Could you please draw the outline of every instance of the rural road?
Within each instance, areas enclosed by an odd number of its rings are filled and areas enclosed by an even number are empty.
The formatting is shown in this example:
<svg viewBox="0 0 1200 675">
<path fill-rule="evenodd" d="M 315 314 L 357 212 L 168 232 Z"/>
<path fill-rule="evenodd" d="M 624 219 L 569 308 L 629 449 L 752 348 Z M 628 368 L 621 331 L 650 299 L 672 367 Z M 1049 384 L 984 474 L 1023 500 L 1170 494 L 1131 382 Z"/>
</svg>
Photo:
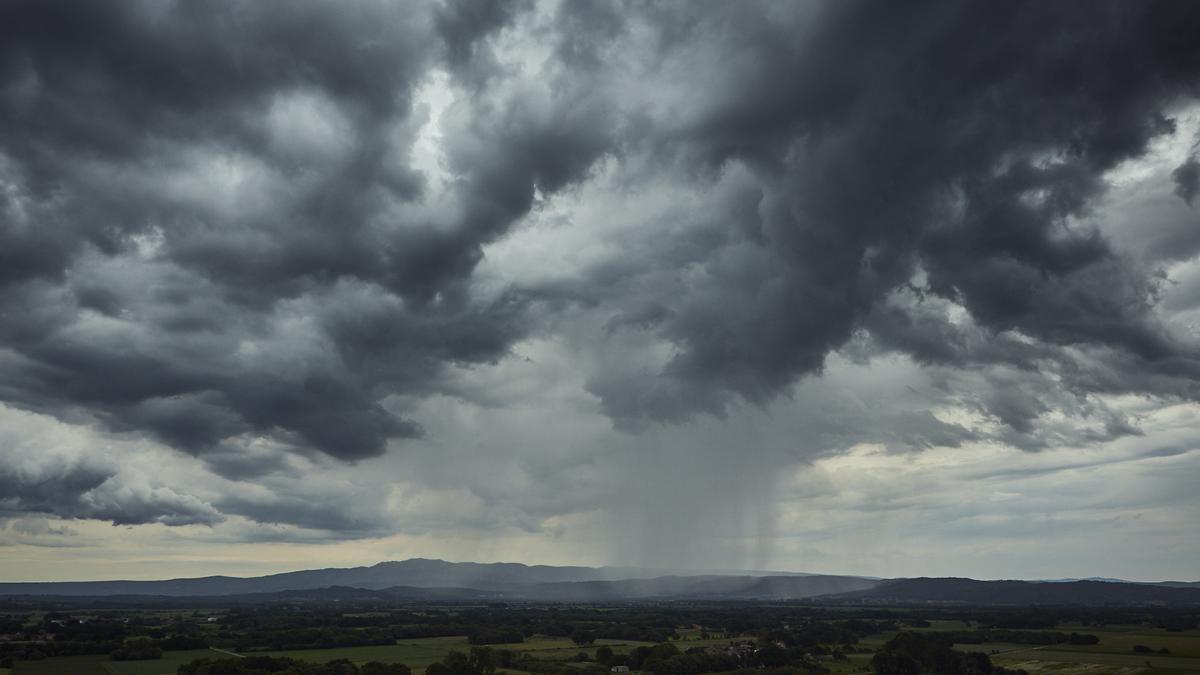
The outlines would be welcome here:
<svg viewBox="0 0 1200 675">
<path fill-rule="evenodd" d="M 230 651 L 214 647 L 209 647 L 210 650 L 223 654 L 233 656 L 239 658 L 245 658 L 245 655 L 240 654 Z"/>
</svg>

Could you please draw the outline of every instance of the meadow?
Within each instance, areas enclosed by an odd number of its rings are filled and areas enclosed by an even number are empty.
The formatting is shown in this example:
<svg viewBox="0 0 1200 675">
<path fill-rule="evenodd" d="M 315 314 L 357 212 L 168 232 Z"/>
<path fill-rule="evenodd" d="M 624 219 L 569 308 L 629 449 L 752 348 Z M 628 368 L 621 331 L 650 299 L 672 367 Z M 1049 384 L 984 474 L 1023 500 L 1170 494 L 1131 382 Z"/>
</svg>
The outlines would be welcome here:
<svg viewBox="0 0 1200 675">
<path fill-rule="evenodd" d="M 1127 675 L 1162 672 L 1173 673 L 1200 673 L 1200 632 L 1180 633 L 1138 626 L 1109 626 L 1101 628 L 1079 626 L 1064 628 L 1096 635 L 1100 641 L 1097 645 L 1070 645 L 1036 646 L 1006 643 L 962 644 L 955 649 L 988 653 L 996 664 L 1009 668 L 1019 668 L 1034 673 L 1086 673 L 1090 675 Z M 1151 653 L 1134 653 L 1134 645 L 1142 645 L 1151 649 Z M 1167 648 L 1168 654 L 1158 653 L 1161 648 Z"/>
<path fill-rule="evenodd" d="M 220 656 L 210 650 L 190 650 L 186 651 L 165 652 L 161 659 L 145 661 L 113 661 L 106 655 L 97 655 L 49 658 L 35 661 L 19 661 L 12 671 L 12 675 L 173 675 L 179 666 L 199 658 Z"/>
</svg>

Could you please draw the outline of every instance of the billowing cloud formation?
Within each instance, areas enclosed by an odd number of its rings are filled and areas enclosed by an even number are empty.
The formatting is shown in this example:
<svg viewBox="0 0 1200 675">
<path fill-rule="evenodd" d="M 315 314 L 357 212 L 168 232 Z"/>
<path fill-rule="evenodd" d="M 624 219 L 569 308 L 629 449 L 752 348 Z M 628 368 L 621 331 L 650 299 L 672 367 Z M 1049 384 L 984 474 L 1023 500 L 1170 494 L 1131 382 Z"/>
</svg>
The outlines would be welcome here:
<svg viewBox="0 0 1200 675">
<path fill-rule="evenodd" d="M 864 327 L 881 343 L 931 362 L 976 362 L 996 358 L 1019 364 L 1061 358 L 1058 348 L 1112 349 L 1130 373 L 1146 370 L 1177 375 L 1186 392 L 1197 375 L 1196 347 L 1179 342 L 1151 314 L 1156 292 L 1153 274 L 1124 262 L 1089 221 L 1089 208 L 1105 188 L 1104 174 L 1145 151 L 1150 140 L 1174 130 L 1167 108 L 1196 94 L 1192 52 L 1177 49 L 1178 5 L 1131 7 L 930 5 L 887 8 L 849 3 L 793 17 L 793 24 L 772 13 L 735 10 L 657 26 L 688 27 L 682 34 L 661 35 L 655 49 L 666 51 L 648 76 L 664 82 L 705 80 L 706 85 L 652 120 L 644 142 L 655 145 L 656 157 L 718 172 L 736 164 L 750 175 L 716 203 L 707 242 L 682 250 L 657 247 L 659 255 L 693 255 L 685 276 L 645 303 L 650 312 L 630 315 L 679 347 L 650 388 L 625 389 L 604 381 L 596 386 L 618 415 L 677 417 L 696 410 L 720 411 L 727 392 L 762 401 L 789 387 L 798 376 L 820 370 L 826 355 Z M 934 311 L 940 299 L 964 308 L 971 322 L 989 335 L 1019 334 L 1036 347 L 1002 354 L 971 348 L 971 337 Z M 897 291 L 916 283 L 916 303 L 887 302 Z"/>
<path fill-rule="evenodd" d="M 200 452 L 243 434 L 283 435 L 339 458 L 353 459 L 380 453 L 387 438 L 418 434 L 415 424 L 379 406 L 387 392 L 428 387 L 442 362 L 485 360 L 501 355 L 515 331 L 512 298 L 467 298 L 461 287 L 485 242 L 530 206 L 533 174 L 558 185 L 570 180 L 570 169 L 532 155 L 523 170 L 452 159 L 459 186 L 451 209 L 418 206 L 426 178 L 411 167 L 409 153 L 422 113 L 413 109 L 413 91 L 445 46 L 431 36 L 436 17 L 393 4 L 373 3 L 350 9 L 317 3 L 202 8 L 145 3 L 103 8 L 85 3 L 16 4 L 4 8 L 3 178 L 5 202 L 1 268 L 4 293 L 7 399 L 38 410 L 84 409 L 112 428 L 144 429 L 187 451 Z"/>
<path fill-rule="evenodd" d="M 0 444 L 6 461 L 0 462 L 0 520 L 27 512 L 48 514 L 67 519 L 99 519 L 122 525 L 160 523 L 169 525 L 214 524 L 224 519 L 211 504 L 162 484 L 157 484 L 136 469 L 125 470 L 98 448 L 82 448 L 68 428 L 45 417 L 36 418 L 0 408 Z M 69 531 L 33 521 L 15 520 L 12 527 L 15 532 L 30 536 L 41 534 L 62 534 Z"/>
<path fill-rule="evenodd" d="M 164 474 L 134 476 L 92 451 L 66 464 L 33 465 L 16 445 L 0 458 L 0 509 L 125 523 L 214 524 L 230 518 L 366 537 L 417 524 L 448 504 L 476 506 L 459 521 L 554 531 L 564 517 L 602 510 L 607 482 L 594 457 L 635 451 L 640 433 L 693 442 L 660 426 L 703 424 L 794 396 L 792 448 L 764 439 L 740 452 L 790 463 L 872 442 L 903 450 L 985 443 L 1031 450 L 1102 443 L 1143 433 L 1121 396 L 1192 402 L 1200 400 L 1200 348 L 1194 328 L 1200 297 L 1186 270 L 1200 250 L 1196 160 L 1200 9 L 1190 2 L 1106 3 L 444 3 L 80 3 L 8 2 L 0 14 L 0 400 L 9 406 L 172 448 L 200 459 L 209 498 L 190 494 Z M 544 392 L 486 380 L 520 358 L 552 360 L 561 396 L 584 415 L 599 411 L 621 432 L 582 430 L 530 451 L 477 446 L 479 459 L 507 464 L 508 488 L 448 467 L 472 446 L 430 412 L 446 397 L 486 409 L 516 409 Z M 903 400 L 864 401 L 866 385 L 839 399 L 820 383 L 834 353 L 842 368 L 868 368 L 896 355 L 919 368 Z M 353 462 L 382 462 L 391 446 L 406 475 L 364 500 L 336 498 L 354 487 Z M 338 477 L 313 485 L 296 465 Z"/>
</svg>

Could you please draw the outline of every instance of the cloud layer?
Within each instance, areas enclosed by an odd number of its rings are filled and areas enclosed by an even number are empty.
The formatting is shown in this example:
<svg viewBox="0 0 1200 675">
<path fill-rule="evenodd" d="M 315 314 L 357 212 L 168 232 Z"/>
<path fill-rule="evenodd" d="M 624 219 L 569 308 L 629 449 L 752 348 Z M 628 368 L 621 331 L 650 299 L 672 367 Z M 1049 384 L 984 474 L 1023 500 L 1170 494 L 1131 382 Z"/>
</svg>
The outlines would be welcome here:
<svg viewBox="0 0 1200 675">
<path fill-rule="evenodd" d="M 985 448 L 1082 453 L 1155 436 L 1154 411 L 1200 401 L 1200 227 L 1197 161 L 1200 138 L 1200 9 L 1190 3 L 666 3 L 237 3 L 219 7 L 142 2 L 108 5 L 66 1 L 9 3 L 0 9 L 0 399 L 6 426 L 0 449 L 0 511 L 25 542 L 61 535 L 39 517 L 208 528 L 231 540 L 346 540 L 438 531 L 516 531 L 568 538 L 630 520 L 612 499 L 650 517 L 625 556 L 664 564 L 690 537 L 684 523 L 699 509 L 746 554 L 736 562 L 766 562 L 782 511 L 770 498 L 780 472 L 879 446 L 895 454 Z M 680 474 L 645 485 L 625 478 L 640 463 Z M 721 475 L 727 497 L 699 501 L 689 486 Z"/>
</svg>

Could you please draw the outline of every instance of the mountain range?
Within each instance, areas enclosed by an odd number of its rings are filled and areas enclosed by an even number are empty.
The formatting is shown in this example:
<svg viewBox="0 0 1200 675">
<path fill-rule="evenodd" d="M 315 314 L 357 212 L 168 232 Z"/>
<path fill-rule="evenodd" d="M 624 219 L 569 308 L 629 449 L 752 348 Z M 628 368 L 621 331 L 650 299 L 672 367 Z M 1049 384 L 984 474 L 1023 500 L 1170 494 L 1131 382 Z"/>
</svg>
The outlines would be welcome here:
<svg viewBox="0 0 1200 675">
<path fill-rule="evenodd" d="M 702 572 L 623 567 L 564 567 L 510 563 L 457 563 L 438 560 L 412 559 L 385 562 L 365 567 L 313 569 L 255 577 L 215 576 L 149 581 L 17 582 L 0 584 L 0 597 L 22 596 L 103 599 L 218 600 L 222 602 L 463 602 L 474 601 L 615 602 L 677 600 L 802 600 L 832 604 L 901 605 L 905 604 L 1134 606 L 1143 605 L 1200 606 L 1200 582 L 1137 583 L 1118 580 L 986 581 L 958 578 L 880 579 L 854 576 L 775 572 L 718 571 Z"/>
</svg>

